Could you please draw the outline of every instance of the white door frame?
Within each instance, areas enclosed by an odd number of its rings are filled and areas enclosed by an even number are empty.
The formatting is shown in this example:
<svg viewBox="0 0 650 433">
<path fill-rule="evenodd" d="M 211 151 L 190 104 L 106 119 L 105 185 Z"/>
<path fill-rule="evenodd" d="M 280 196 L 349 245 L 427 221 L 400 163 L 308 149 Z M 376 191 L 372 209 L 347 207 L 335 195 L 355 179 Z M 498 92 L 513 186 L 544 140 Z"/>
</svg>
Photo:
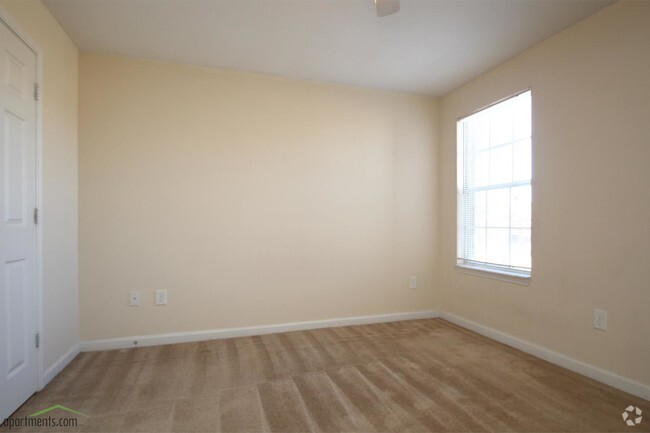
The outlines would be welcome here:
<svg viewBox="0 0 650 433">
<path fill-rule="evenodd" d="M 44 213 L 42 196 L 43 186 L 42 166 L 43 110 L 43 76 L 42 51 L 38 45 L 33 42 L 21 28 L 19 24 L 4 10 L 0 9 L 0 20 L 20 38 L 36 55 L 36 81 L 39 85 L 39 97 L 36 103 L 36 141 L 35 145 L 36 205 L 39 210 L 39 221 L 35 226 L 36 234 L 35 259 L 36 323 L 37 331 L 41 337 L 40 346 L 37 351 L 38 391 L 42 390 L 45 386 L 44 379 L 44 343 L 43 334 L 44 328 L 43 317 L 43 232 L 42 225 Z"/>
</svg>

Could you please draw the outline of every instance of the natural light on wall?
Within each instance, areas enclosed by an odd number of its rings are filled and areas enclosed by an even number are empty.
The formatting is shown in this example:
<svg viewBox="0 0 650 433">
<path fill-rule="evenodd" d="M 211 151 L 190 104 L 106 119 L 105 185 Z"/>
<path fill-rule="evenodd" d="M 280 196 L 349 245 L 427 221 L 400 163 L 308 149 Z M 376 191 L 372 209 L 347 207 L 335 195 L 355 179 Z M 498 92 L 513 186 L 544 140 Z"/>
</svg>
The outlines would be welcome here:
<svg viewBox="0 0 650 433">
<path fill-rule="evenodd" d="M 458 151 L 458 231 L 457 265 L 463 267 L 529 278 L 531 270 L 531 91 L 526 91 L 462 119 L 457 123 Z"/>
</svg>

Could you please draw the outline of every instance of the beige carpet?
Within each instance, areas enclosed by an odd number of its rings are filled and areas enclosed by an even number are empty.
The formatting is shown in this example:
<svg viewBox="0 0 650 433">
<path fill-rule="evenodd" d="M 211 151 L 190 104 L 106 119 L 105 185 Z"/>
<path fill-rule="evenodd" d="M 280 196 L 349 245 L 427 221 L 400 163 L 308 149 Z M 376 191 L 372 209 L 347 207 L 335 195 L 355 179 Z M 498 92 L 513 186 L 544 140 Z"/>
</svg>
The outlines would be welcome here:
<svg viewBox="0 0 650 433">
<path fill-rule="evenodd" d="M 32 397 L 14 416 L 18 418 L 59 403 L 89 416 L 75 416 L 80 425 L 75 428 L 30 428 L 11 431 L 178 432 L 308 432 L 425 432 L 561 432 L 650 431 L 650 403 L 558 367 L 438 319 L 432 319 L 297 332 L 124 350 L 82 353 L 42 392 Z M 628 428 L 622 420 L 622 412 L 630 404 L 642 407 L 646 416 L 640 425 Z M 54 417 L 67 416 L 59 409 L 48 414 Z"/>
</svg>

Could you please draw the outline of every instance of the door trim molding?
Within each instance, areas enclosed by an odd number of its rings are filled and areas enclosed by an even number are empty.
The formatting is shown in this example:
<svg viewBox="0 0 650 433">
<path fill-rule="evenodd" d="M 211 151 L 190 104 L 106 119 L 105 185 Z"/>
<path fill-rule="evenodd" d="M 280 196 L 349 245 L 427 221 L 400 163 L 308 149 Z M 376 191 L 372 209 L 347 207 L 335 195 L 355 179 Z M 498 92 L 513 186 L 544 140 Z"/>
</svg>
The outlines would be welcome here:
<svg viewBox="0 0 650 433">
<path fill-rule="evenodd" d="M 39 45 L 34 42 L 8 12 L 0 8 L 0 20 L 18 36 L 36 55 L 36 80 L 39 85 L 39 97 L 36 103 L 35 129 L 35 167 L 36 205 L 39 210 L 39 221 L 35 228 L 36 232 L 35 259 L 35 273 L 36 323 L 37 331 L 41 337 L 41 344 L 37 351 L 37 381 L 38 391 L 42 390 L 46 384 L 44 373 L 44 347 L 48 342 L 43 340 L 44 328 L 43 315 L 44 311 L 43 298 L 43 231 L 42 227 L 44 214 L 42 194 L 43 190 L 42 162 L 43 146 L 43 95 L 45 91 L 43 83 L 43 52 Z"/>
<path fill-rule="evenodd" d="M 44 384 L 45 386 L 64 369 L 80 352 L 80 348 L 79 344 L 75 344 L 70 350 L 63 355 L 55 362 L 49 367 L 45 371 L 43 376 Z"/>
</svg>

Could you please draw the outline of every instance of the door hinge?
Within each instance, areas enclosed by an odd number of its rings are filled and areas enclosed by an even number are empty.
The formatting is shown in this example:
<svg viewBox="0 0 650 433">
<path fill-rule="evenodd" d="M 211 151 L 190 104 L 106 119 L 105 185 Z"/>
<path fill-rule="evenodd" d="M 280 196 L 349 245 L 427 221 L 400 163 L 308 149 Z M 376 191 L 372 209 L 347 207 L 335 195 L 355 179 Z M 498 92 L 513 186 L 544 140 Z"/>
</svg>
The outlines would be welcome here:
<svg viewBox="0 0 650 433">
<path fill-rule="evenodd" d="M 34 215 L 33 213 L 34 224 L 38 224 L 39 220 L 39 213 L 38 208 L 34 208 Z"/>
<path fill-rule="evenodd" d="M 34 87 L 33 91 L 34 95 L 34 100 L 37 101 L 39 100 L 39 87 L 40 87 L 38 83 L 34 83 Z"/>
<path fill-rule="evenodd" d="M 36 333 L 35 338 L 35 346 L 36 348 L 40 348 L 40 333 Z"/>
</svg>

